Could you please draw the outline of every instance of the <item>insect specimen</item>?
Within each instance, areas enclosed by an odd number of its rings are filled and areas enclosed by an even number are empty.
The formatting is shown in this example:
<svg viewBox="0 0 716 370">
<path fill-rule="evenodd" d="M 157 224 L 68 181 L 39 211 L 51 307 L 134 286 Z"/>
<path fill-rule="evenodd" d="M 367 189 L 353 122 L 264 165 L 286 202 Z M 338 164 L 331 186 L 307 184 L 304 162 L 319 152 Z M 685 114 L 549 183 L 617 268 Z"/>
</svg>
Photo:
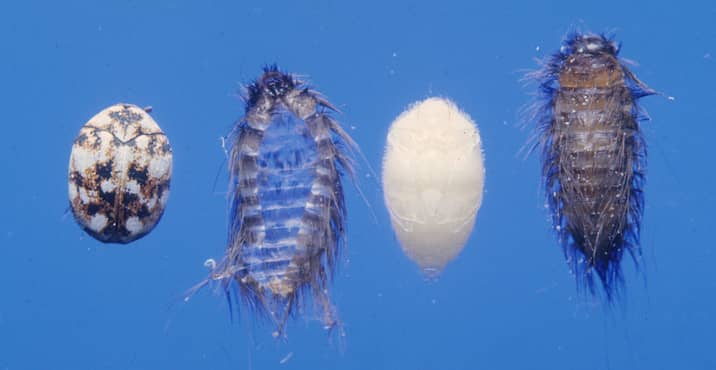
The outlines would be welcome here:
<svg viewBox="0 0 716 370">
<path fill-rule="evenodd" d="M 230 181 L 229 188 L 229 229 L 228 242 L 223 260 L 213 265 L 208 282 L 217 281 L 231 303 L 231 293 L 236 291 L 246 306 L 256 309 L 276 325 L 275 336 L 282 335 L 286 321 L 306 299 L 312 298 L 322 313 L 325 326 L 333 329 L 338 323 L 334 309 L 330 302 L 328 287 L 344 242 L 346 209 L 341 178 L 344 174 L 352 175 L 351 154 L 357 145 L 330 115 L 337 110 L 316 91 L 309 88 L 297 76 L 281 72 L 275 65 L 264 69 L 264 73 L 247 88 L 245 114 L 237 123 L 228 137 Z"/>
<path fill-rule="evenodd" d="M 620 45 L 603 35 L 576 33 L 568 37 L 559 51 L 546 60 L 542 69 L 529 75 L 539 82 L 539 100 L 533 112 L 537 127 L 537 139 L 533 145 L 541 147 L 542 168 L 546 201 L 552 216 L 552 222 L 568 263 L 580 286 L 586 285 L 591 293 L 595 294 L 594 273 L 599 278 L 607 300 L 611 301 L 623 283 L 620 263 L 625 250 L 637 261 L 640 254 L 640 229 L 644 203 L 643 191 L 647 153 L 639 122 L 645 117 L 637 104 L 638 99 L 655 93 L 638 79 L 618 56 Z"/>
<path fill-rule="evenodd" d="M 480 137 L 477 128 L 470 118 L 448 99 L 431 98 L 413 105 L 396 119 L 389 130 L 383 164 L 383 189 L 393 228 L 405 253 L 416 262 L 428 277 L 435 277 L 442 271 L 446 264 L 457 256 L 471 233 L 482 199 L 484 180 L 484 169 Z"/>
<path fill-rule="evenodd" d="M 89 234 L 98 240 L 107 243 L 128 243 L 143 237 L 155 227 L 163 213 L 168 199 L 172 165 L 172 152 L 167 137 L 145 110 L 130 104 L 117 104 L 105 109 L 93 117 L 83 126 L 73 144 L 69 165 L 69 198 L 72 211 L 77 222 Z"/>
</svg>

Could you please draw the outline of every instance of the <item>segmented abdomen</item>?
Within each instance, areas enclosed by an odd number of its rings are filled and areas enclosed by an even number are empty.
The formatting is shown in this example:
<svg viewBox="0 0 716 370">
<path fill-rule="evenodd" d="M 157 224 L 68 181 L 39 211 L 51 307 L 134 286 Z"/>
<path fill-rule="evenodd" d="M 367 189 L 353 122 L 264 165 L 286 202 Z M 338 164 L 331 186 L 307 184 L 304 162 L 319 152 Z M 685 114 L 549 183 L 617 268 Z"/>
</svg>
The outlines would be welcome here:
<svg viewBox="0 0 716 370">
<path fill-rule="evenodd" d="M 300 231 L 310 226 L 303 223 L 311 188 L 314 184 L 317 155 L 315 143 L 308 133 L 305 123 L 285 111 L 275 115 L 272 122 L 263 135 L 256 161 L 257 166 L 255 186 L 245 185 L 251 193 L 256 193 L 259 203 L 242 217 L 261 221 L 252 226 L 253 242 L 246 243 L 241 250 L 241 259 L 245 268 L 245 275 L 261 289 L 268 289 L 275 294 L 285 295 L 295 290 L 295 284 L 299 279 L 299 272 L 306 260 L 307 255 L 306 246 L 298 241 Z"/>
<path fill-rule="evenodd" d="M 563 215 L 567 220 L 565 226 L 575 240 L 576 246 L 586 257 L 591 264 L 602 265 L 608 261 L 613 249 L 621 247 L 624 228 L 627 224 L 628 204 L 632 179 L 632 153 L 634 149 L 633 137 L 636 133 L 636 124 L 630 113 L 631 107 L 631 95 L 623 85 L 607 88 L 590 87 L 586 88 L 561 88 L 555 100 L 555 113 L 554 132 L 556 140 L 554 149 L 559 163 L 560 199 Z"/>
</svg>

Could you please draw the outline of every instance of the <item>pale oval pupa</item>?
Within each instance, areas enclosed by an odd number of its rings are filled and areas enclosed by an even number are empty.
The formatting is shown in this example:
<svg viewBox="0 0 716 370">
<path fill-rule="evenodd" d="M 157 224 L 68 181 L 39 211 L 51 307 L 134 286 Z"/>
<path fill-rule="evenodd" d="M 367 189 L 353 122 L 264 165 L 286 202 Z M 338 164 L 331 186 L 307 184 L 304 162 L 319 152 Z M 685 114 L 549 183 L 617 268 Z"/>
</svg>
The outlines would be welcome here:
<svg viewBox="0 0 716 370">
<path fill-rule="evenodd" d="M 72 147 L 69 165 L 68 182 L 70 206 L 77 222 L 86 232 L 99 241 L 107 243 L 129 243 L 149 233 L 156 225 L 163 214 L 168 197 L 172 166 L 172 152 L 167 138 L 158 125 L 145 110 L 130 104 L 117 104 L 105 109 L 93 117 L 83 126 Z"/>
<path fill-rule="evenodd" d="M 390 214 L 391 223 L 403 250 L 423 271 L 428 277 L 435 277 L 460 253 L 472 231 L 478 210 L 481 204 L 484 184 L 484 167 L 479 132 L 474 122 L 451 101 L 443 98 L 431 98 L 413 105 L 393 122 L 389 131 L 383 162 L 383 186 L 385 203 Z"/>
</svg>

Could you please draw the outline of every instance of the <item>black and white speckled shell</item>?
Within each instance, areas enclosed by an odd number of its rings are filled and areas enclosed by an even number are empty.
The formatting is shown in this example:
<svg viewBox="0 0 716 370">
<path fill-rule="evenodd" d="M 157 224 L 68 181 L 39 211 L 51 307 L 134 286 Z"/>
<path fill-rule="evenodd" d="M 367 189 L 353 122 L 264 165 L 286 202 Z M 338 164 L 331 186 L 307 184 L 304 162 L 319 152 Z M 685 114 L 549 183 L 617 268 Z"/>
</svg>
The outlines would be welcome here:
<svg viewBox="0 0 716 370">
<path fill-rule="evenodd" d="M 155 121 L 142 109 L 132 104 L 116 104 L 102 111 L 90 119 L 82 128 L 73 145 L 69 165 L 69 200 L 75 219 L 86 232 L 98 240 L 107 243 L 129 243 L 149 233 L 156 225 L 163 214 L 168 197 L 172 166 L 172 152 L 167 138 Z"/>
</svg>

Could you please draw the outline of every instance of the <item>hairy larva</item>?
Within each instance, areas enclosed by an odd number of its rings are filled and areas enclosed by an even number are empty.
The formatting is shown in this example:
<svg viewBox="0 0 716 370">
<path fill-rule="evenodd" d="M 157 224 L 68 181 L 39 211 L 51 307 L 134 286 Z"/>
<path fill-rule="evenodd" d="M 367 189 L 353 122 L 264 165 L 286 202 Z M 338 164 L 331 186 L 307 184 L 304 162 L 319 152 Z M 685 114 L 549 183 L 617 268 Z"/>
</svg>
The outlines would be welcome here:
<svg viewBox="0 0 716 370">
<path fill-rule="evenodd" d="M 618 56 L 620 45 L 603 35 L 574 33 L 565 40 L 560 50 L 545 61 L 542 69 L 529 75 L 539 83 L 539 95 L 531 116 L 538 126 L 533 147 L 540 147 L 545 195 L 552 218 L 552 222 L 568 263 L 580 285 L 586 285 L 591 293 L 595 293 L 593 273 L 601 281 L 607 300 L 611 301 L 623 283 L 620 262 L 625 251 L 637 259 L 640 254 L 640 229 L 644 202 L 643 193 L 647 151 L 639 123 L 643 117 L 636 100 L 655 93 L 638 79 Z"/>
<path fill-rule="evenodd" d="M 274 322 L 277 336 L 282 334 L 287 320 L 307 299 L 313 298 L 327 328 L 334 328 L 338 323 L 335 311 L 329 300 L 329 280 L 334 270 L 344 241 L 346 209 L 341 178 L 345 172 L 352 176 L 350 152 L 357 146 L 331 115 L 336 109 L 317 92 L 309 88 L 294 75 L 283 73 L 275 66 L 265 68 L 263 74 L 247 88 L 245 115 L 237 123 L 227 138 L 230 176 L 229 193 L 229 235 L 224 257 L 217 263 L 210 264 L 212 270 L 206 282 L 217 282 L 231 302 L 232 291 L 237 293 L 247 307 L 253 308 Z"/>
</svg>

